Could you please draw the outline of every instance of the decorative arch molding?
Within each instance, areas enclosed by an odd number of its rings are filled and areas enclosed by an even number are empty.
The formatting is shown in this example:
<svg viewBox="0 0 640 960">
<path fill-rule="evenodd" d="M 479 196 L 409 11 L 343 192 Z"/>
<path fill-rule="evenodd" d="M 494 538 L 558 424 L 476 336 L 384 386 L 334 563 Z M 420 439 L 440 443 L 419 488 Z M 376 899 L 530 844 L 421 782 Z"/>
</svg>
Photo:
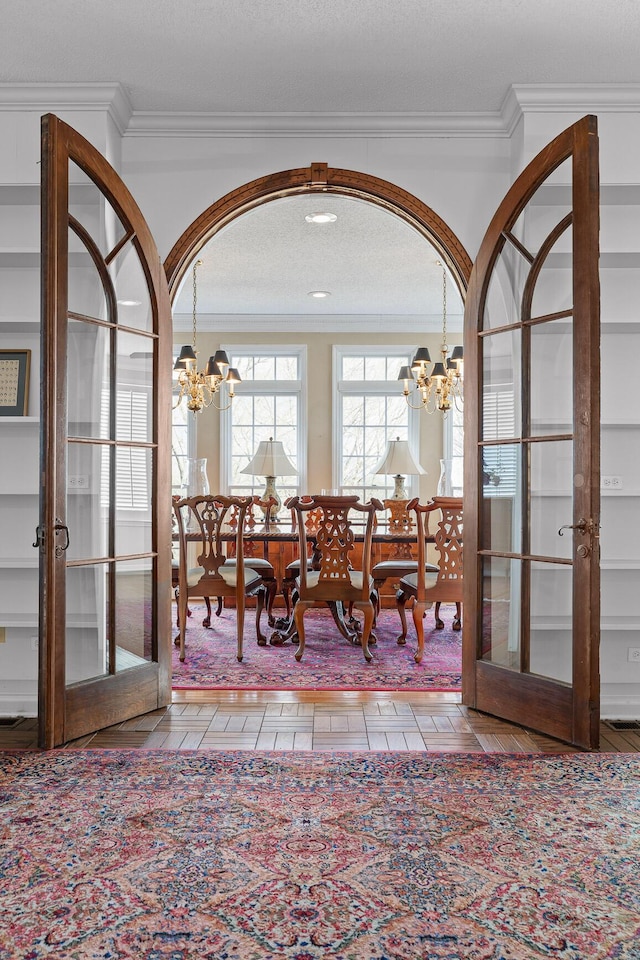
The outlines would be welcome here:
<svg viewBox="0 0 640 960">
<path fill-rule="evenodd" d="M 313 163 L 308 167 L 287 170 L 256 179 L 228 193 L 205 210 L 187 229 L 177 241 L 165 261 L 164 266 L 172 301 L 176 295 L 181 281 L 192 260 L 212 237 L 227 224 L 249 210 L 275 199 L 287 196 L 332 193 L 367 200 L 398 215 L 424 235 L 438 251 L 444 263 L 448 266 L 464 300 L 473 262 L 459 239 L 442 219 L 429 207 L 413 195 L 392 183 L 360 172 L 329 167 L 326 163 Z"/>
</svg>

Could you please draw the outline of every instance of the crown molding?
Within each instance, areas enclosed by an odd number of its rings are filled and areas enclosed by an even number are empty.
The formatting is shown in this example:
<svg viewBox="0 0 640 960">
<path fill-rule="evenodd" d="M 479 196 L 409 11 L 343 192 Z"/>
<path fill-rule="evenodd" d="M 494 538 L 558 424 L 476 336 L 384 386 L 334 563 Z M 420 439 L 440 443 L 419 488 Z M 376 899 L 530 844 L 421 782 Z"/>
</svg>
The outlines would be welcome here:
<svg viewBox="0 0 640 960">
<path fill-rule="evenodd" d="M 264 136 L 286 138 L 368 138 L 383 137 L 406 138 L 509 138 L 522 116 L 528 113 L 575 113 L 640 112 L 640 83 L 594 84 L 515 84 L 510 87 L 499 111 L 488 112 L 421 113 L 417 112 L 355 113 L 221 113 L 134 111 L 126 89 L 118 82 L 58 83 L 16 83 L 0 82 L 0 111 L 37 111 L 41 113 L 74 110 L 107 112 L 122 136 L 148 138 L 228 138 Z"/>
<path fill-rule="evenodd" d="M 527 113 L 578 113 L 582 115 L 588 113 L 617 113 L 640 112 L 640 83 L 615 84 L 549 84 L 515 84 L 511 86 L 504 100 L 500 111 L 506 136 L 511 136 L 519 120 Z"/>
<path fill-rule="evenodd" d="M 383 137 L 406 138 L 475 138 L 500 137 L 505 135 L 500 114 L 487 112 L 438 114 L 434 113 L 177 113 L 134 112 L 126 133 L 127 137 L 146 137 L 212 138 L 265 136 L 283 138 L 303 137 L 310 138 L 368 138 Z"/>
<path fill-rule="evenodd" d="M 566 112 L 638 112 L 640 108 L 640 83 L 582 84 L 549 84 L 541 83 L 528 85 L 514 84 L 510 90 L 523 112 L 547 112 L 551 113 Z"/>
<path fill-rule="evenodd" d="M 198 333 L 218 332 L 227 335 L 231 332 L 262 332 L 267 333 L 300 331 L 318 333 L 388 333 L 392 326 L 394 333 L 403 332 L 419 335 L 442 333 L 442 315 L 386 315 L 352 314 L 274 315 L 270 316 L 250 314 L 199 314 L 197 321 Z M 193 323 L 192 314 L 173 314 L 173 334 L 192 332 Z M 462 314 L 447 315 L 448 329 L 453 336 L 462 331 Z"/>
<path fill-rule="evenodd" d="M 88 82 L 81 83 L 0 83 L 0 111 L 16 112 L 21 111 L 35 111 L 41 113 L 76 110 L 94 112 L 105 112 L 111 117 L 121 135 L 125 135 L 133 114 L 131 102 L 123 86 L 114 82 Z"/>
</svg>

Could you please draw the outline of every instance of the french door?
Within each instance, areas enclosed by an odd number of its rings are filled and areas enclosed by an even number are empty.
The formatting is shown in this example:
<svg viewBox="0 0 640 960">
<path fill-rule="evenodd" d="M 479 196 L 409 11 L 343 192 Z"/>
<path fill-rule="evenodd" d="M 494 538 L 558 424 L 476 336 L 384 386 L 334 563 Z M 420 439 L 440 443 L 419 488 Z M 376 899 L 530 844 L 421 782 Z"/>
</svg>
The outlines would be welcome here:
<svg viewBox="0 0 640 960">
<path fill-rule="evenodd" d="M 171 324 L 168 290 L 160 258 L 146 223 L 128 191 L 106 160 L 78 133 L 51 114 L 42 120 L 42 375 L 41 506 L 37 542 L 40 552 L 40 658 L 39 717 L 41 746 L 49 748 L 168 703 L 170 699 L 170 414 Z"/>
<path fill-rule="evenodd" d="M 598 746 L 599 706 L 599 511 L 600 507 L 599 414 L 598 139 L 596 117 L 587 116 L 561 134 L 532 161 L 511 188 L 489 226 L 472 272 L 465 308 L 465 607 L 463 646 L 463 703 L 588 749 Z"/>
</svg>

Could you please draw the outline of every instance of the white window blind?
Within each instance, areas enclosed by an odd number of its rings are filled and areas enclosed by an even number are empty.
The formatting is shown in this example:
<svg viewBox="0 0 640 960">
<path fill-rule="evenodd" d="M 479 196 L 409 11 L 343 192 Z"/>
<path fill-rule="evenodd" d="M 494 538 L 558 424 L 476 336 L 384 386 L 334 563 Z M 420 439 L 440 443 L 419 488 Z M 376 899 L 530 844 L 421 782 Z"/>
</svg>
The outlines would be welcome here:
<svg viewBox="0 0 640 960">
<path fill-rule="evenodd" d="M 122 447 L 116 447 L 116 509 L 129 510 L 147 510 L 149 506 L 149 489 L 151 454 L 149 449 Z M 116 436 L 118 440 L 129 440 L 133 442 L 146 442 L 148 438 L 149 397 L 146 392 L 133 390 L 119 389 L 116 395 Z M 109 484 L 109 465 L 110 449 L 106 447 L 102 451 L 101 474 L 101 500 L 104 507 L 108 506 Z M 108 436 L 109 430 L 109 391 L 103 391 L 101 401 L 102 434 Z"/>
<path fill-rule="evenodd" d="M 518 475 L 518 444 L 501 444 L 496 446 L 485 446 L 483 453 L 483 476 L 484 497 L 514 497 L 517 489 Z M 515 402 L 512 383 L 502 386 L 494 385 L 483 393 L 483 436 L 485 440 L 505 440 L 515 437 Z"/>
</svg>

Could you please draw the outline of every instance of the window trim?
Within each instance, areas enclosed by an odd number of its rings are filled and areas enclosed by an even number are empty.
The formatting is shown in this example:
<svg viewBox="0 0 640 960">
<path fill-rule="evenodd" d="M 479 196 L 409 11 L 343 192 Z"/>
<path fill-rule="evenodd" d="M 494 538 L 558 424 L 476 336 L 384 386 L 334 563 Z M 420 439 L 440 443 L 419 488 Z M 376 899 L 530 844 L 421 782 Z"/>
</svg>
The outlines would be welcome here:
<svg viewBox="0 0 640 960">
<path fill-rule="evenodd" d="M 332 379 L 333 395 L 335 399 L 332 412 L 332 448 L 334 453 L 332 465 L 332 488 L 340 488 L 340 467 L 343 455 L 342 438 L 342 400 L 344 396 L 369 394 L 388 395 L 393 393 L 393 384 L 397 385 L 398 396 L 402 396 L 401 381 L 346 381 L 339 378 L 342 359 L 351 356 L 371 356 L 394 357 L 398 354 L 399 369 L 405 362 L 410 363 L 417 349 L 416 345 L 395 344 L 391 345 L 370 345 L 359 343 L 357 344 L 334 344 L 332 348 Z M 420 425 L 419 414 L 422 412 L 408 405 L 408 426 L 407 433 L 410 446 L 420 458 Z M 405 482 L 410 498 L 419 495 L 419 477 L 407 476 Z"/>
<path fill-rule="evenodd" d="M 295 355 L 298 359 L 299 379 L 283 381 L 256 381 L 240 382 L 235 385 L 235 395 L 249 394 L 254 395 L 298 395 L 297 461 L 298 474 L 297 481 L 298 490 L 303 491 L 307 489 L 308 464 L 307 460 L 308 440 L 307 344 L 271 344 L 267 343 L 249 344 L 233 344 L 227 343 L 221 345 L 230 358 L 233 354 L 244 354 L 254 356 L 278 356 Z M 229 482 L 231 458 L 231 407 L 220 412 L 220 490 L 227 494 L 230 486 Z"/>
</svg>

